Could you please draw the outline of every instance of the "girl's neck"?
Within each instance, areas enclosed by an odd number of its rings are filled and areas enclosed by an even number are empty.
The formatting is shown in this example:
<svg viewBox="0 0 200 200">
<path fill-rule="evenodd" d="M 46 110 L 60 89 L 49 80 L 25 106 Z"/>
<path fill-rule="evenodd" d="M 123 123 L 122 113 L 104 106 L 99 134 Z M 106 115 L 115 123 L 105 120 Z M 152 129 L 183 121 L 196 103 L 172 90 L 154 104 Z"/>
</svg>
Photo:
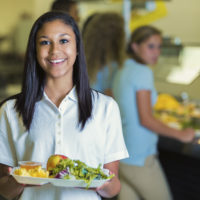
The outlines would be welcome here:
<svg viewBox="0 0 200 200">
<path fill-rule="evenodd" d="M 58 108 L 61 102 L 65 97 L 71 90 L 73 87 L 73 82 L 71 81 L 66 81 L 52 80 L 48 80 L 46 84 L 45 89 L 44 89 L 46 94 L 51 101 L 52 101 Z"/>
</svg>

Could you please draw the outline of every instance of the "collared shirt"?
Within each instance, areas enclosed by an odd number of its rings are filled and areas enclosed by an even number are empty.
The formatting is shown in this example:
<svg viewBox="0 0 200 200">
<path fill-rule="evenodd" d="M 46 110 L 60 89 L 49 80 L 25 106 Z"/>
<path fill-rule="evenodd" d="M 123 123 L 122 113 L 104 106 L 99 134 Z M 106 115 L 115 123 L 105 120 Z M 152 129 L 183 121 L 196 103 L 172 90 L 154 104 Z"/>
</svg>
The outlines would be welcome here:
<svg viewBox="0 0 200 200">
<path fill-rule="evenodd" d="M 151 92 L 151 98 L 152 106 L 156 101 L 157 97 L 157 93 L 154 86 L 154 80 L 152 70 L 148 66 L 138 63 L 132 59 L 127 59 L 123 67 L 116 75 L 113 86 L 113 91 L 114 97 L 117 102 L 119 106 L 121 115 L 124 137 L 130 157 L 126 159 L 121 161 L 122 162 L 127 164 L 134 165 L 143 166 L 147 157 L 157 153 L 157 145 L 158 137 L 155 133 L 141 125 L 138 113 L 137 102 L 136 97 L 136 93 L 141 90 L 146 90 Z"/>
<path fill-rule="evenodd" d="M 23 125 L 21 117 L 19 119 L 18 114 L 14 108 L 15 100 L 9 100 L 0 108 L 0 163 L 11 166 L 18 166 L 18 161 L 25 160 L 38 161 L 44 163 L 44 168 L 50 155 L 57 154 L 65 155 L 72 159 L 77 159 L 82 161 L 92 167 L 96 167 L 100 164 L 110 163 L 110 162 L 122 159 L 128 156 L 128 155 L 123 138 L 119 111 L 116 103 L 113 99 L 102 94 L 93 93 L 93 106 L 92 117 L 87 122 L 83 130 L 81 132 L 78 124 L 78 101 L 75 86 L 57 108 L 44 93 L 43 99 L 36 103 L 35 110 L 30 130 L 28 132 Z M 23 193 L 21 199 L 30 200 L 60 200 L 67 199 L 71 200 L 80 199 L 95 200 L 100 198 L 95 191 L 78 189 L 55 187 L 49 185 L 45 185 L 40 187 L 34 187 L 26 188 Z"/>
</svg>

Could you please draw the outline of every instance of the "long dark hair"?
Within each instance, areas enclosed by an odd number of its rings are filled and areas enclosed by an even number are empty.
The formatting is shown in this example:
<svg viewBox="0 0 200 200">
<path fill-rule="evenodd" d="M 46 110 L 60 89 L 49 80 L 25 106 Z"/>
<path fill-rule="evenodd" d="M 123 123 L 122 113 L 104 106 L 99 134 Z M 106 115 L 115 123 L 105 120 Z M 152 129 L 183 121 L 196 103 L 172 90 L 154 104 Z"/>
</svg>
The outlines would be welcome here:
<svg viewBox="0 0 200 200">
<path fill-rule="evenodd" d="M 44 91 L 45 79 L 45 74 L 38 62 L 36 56 L 36 36 L 38 32 L 42 27 L 45 23 L 50 22 L 56 20 L 60 20 L 64 23 L 70 26 L 74 32 L 76 37 L 76 42 L 77 50 L 78 54 L 75 61 L 73 69 L 73 85 L 76 85 L 76 90 L 78 98 L 79 114 L 79 124 L 81 127 L 81 131 L 85 125 L 87 120 L 91 117 L 92 107 L 92 93 L 89 84 L 85 58 L 81 37 L 79 30 L 75 22 L 72 17 L 65 13 L 59 12 L 53 12 L 48 12 L 39 17 L 34 24 L 30 33 L 26 54 L 25 59 L 22 87 L 21 93 L 12 97 L 7 98 L 10 99 L 16 98 L 16 102 L 15 107 L 19 114 L 22 116 L 25 127 L 29 130 L 30 128 L 34 113 L 35 105 L 37 101 L 41 100 Z"/>
<path fill-rule="evenodd" d="M 148 25 L 144 25 L 139 27 L 132 32 L 130 39 L 127 46 L 127 53 L 130 57 L 134 58 L 137 62 L 144 64 L 145 64 L 143 60 L 139 57 L 137 55 L 134 51 L 132 47 L 132 44 L 135 43 L 138 45 L 139 45 L 149 39 L 151 36 L 156 35 L 162 35 L 162 32 L 156 28 L 152 26 Z"/>
</svg>

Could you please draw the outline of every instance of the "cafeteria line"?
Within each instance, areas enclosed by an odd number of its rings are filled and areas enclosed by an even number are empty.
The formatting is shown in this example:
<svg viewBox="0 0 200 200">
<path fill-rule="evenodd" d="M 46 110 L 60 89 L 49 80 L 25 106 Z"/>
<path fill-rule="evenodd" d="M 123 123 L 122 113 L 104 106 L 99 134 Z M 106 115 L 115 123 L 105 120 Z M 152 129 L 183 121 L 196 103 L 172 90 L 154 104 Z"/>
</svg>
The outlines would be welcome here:
<svg viewBox="0 0 200 200">
<path fill-rule="evenodd" d="M 190 0 L 190 4 L 183 6 L 182 0 L 170 0 L 165 2 L 167 9 L 167 13 L 162 13 L 159 19 L 148 23 L 150 23 L 162 29 L 164 34 L 163 39 L 163 45 L 161 51 L 161 55 L 158 63 L 153 70 L 155 78 L 155 85 L 158 91 L 158 99 L 154 109 L 154 116 L 158 119 L 170 126 L 179 129 L 190 127 L 195 128 L 195 137 L 193 141 L 186 144 L 170 138 L 160 136 L 158 145 L 159 157 L 171 189 L 173 196 L 175 200 L 198 200 L 200 195 L 199 189 L 200 181 L 199 179 L 200 175 L 200 95 L 199 91 L 200 81 L 199 73 L 200 69 L 200 36 L 200 31 L 197 24 L 192 19 L 198 18 L 197 9 L 200 5 L 200 3 L 194 0 Z M 9 31 L 3 31 L 5 26 L 11 29 L 11 26 L 2 22 L 2 29 L 0 29 L 0 101 L 13 94 L 20 91 L 20 85 L 22 77 L 23 65 L 23 60 L 10 47 L 10 36 Z M 97 11 L 97 6 L 93 6 L 91 2 L 85 0 L 84 2 L 78 1 L 80 10 L 81 24 L 86 18 L 84 11 L 88 2 L 89 13 Z M 37 1 L 34 13 L 32 10 L 33 17 L 44 10 L 44 3 Z M 103 1 L 105 5 L 101 6 L 101 1 L 96 2 L 102 10 L 109 9 L 110 4 L 111 0 Z M 21 16 L 20 15 L 20 7 L 15 10 L 19 13 L 12 16 Z M 20 0 L 24 8 L 26 5 L 25 0 Z M 11 0 L 3 3 L 7 7 Z M 112 6 L 119 12 L 119 6 Z M 15 20 L 9 19 L 13 25 L 17 18 Z M 182 17 L 177 16 L 177 9 Z M 35 0 L 31 0 L 32 4 Z M 143 15 L 143 7 L 141 12 Z M 183 27 L 184 21 L 186 25 Z M 112 0 L 112 3 L 117 1 Z M 179 28 L 176 27 L 179 23 Z M 50 6 L 50 0 L 48 2 Z"/>
</svg>

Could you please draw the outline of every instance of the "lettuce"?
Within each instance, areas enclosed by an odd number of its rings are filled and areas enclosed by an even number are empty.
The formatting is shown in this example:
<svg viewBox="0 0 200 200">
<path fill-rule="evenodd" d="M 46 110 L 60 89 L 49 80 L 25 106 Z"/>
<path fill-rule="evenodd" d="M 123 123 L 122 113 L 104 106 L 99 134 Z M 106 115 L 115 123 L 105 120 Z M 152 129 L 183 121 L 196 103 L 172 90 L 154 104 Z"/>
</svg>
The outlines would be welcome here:
<svg viewBox="0 0 200 200">
<path fill-rule="evenodd" d="M 70 179 L 71 176 L 73 176 L 78 180 L 84 180 L 87 185 L 86 188 L 89 188 L 90 185 L 93 180 L 111 179 L 114 175 L 115 174 L 108 176 L 110 175 L 105 174 L 101 168 L 101 166 L 100 164 L 97 168 L 93 168 L 88 166 L 83 162 L 82 162 L 79 160 L 72 160 L 68 158 L 60 161 L 58 165 L 50 172 L 51 176 L 55 177 L 56 178 L 66 179 Z"/>
</svg>

